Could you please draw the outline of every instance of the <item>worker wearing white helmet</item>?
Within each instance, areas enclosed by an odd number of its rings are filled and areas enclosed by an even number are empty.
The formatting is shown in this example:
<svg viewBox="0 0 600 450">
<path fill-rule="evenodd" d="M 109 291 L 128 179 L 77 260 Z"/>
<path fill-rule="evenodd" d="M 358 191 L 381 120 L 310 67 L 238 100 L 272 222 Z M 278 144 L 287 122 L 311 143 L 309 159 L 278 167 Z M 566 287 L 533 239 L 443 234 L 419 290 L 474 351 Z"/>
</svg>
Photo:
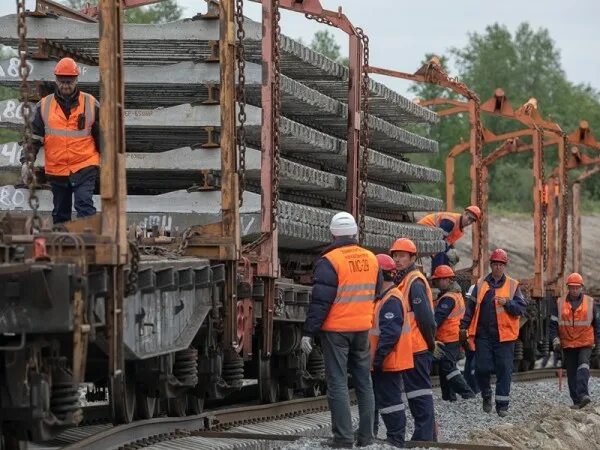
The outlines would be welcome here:
<svg viewBox="0 0 600 450">
<path fill-rule="evenodd" d="M 373 303 L 381 284 L 377 260 L 374 254 L 358 245 L 356 238 L 358 228 L 353 215 L 341 211 L 333 216 L 330 225 L 333 243 L 324 250 L 314 267 L 312 298 L 304 325 L 301 349 L 308 354 L 313 350 L 313 338 L 319 335 L 324 355 L 329 407 L 331 412 L 333 439 L 330 443 L 332 447 L 353 447 L 354 439 L 347 384 L 348 368 L 352 375 L 359 406 L 359 427 L 356 437 L 358 446 L 370 445 L 373 441 L 374 409 L 374 398 L 370 373 L 370 356 L 368 332 L 372 325 Z"/>
</svg>

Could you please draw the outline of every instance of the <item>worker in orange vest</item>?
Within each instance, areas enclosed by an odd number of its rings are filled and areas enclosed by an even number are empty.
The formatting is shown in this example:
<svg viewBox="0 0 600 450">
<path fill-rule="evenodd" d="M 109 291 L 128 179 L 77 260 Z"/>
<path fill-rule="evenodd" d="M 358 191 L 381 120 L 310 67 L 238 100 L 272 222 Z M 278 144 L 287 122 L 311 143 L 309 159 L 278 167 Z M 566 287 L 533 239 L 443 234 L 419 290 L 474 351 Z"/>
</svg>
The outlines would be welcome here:
<svg viewBox="0 0 600 450">
<path fill-rule="evenodd" d="M 593 298 L 583 293 L 584 283 L 583 277 L 578 273 L 572 273 L 567 278 L 566 282 L 568 290 L 566 297 L 558 298 L 552 312 L 549 331 L 549 336 L 556 351 L 563 349 L 563 363 L 566 368 L 570 395 L 576 409 L 582 408 L 591 402 L 588 387 L 588 382 L 590 374 L 590 359 L 593 349 L 600 339 L 600 324 Z"/>
<path fill-rule="evenodd" d="M 425 216 L 417 222 L 420 224 L 431 227 L 435 227 L 441 229 L 444 233 L 446 243 L 446 247 L 444 251 L 437 254 L 432 257 L 432 263 L 431 274 L 438 265 L 449 265 L 454 266 L 458 261 L 458 257 L 454 249 L 454 245 L 459 239 L 463 237 L 465 228 L 480 220 L 482 214 L 480 208 L 472 204 L 466 208 L 462 214 L 450 212 L 433 213 Z"/>
<path fill-rule="evenodd" d="M 491 372 L 495 372 L 497 381 L 495 394 L 496 412 L 501 418 L 508 415 L 515 343 L 519 336 L 520 324 L 520 317 L 526 314 L 527 304 L 520 290 L 518 281 L 506 275 L 505 270 L 508 260 L 508 254 L 502 249 L 495 249 L 490 256 L 491 273 L 478 281 L 471 295 L 475 302 L 468 302 L 465 314 L 460 323 L 460 341 L 468 341 L 475 354 L 475 373 L 483 400 L 483 410 L 488 413 L 492 411 L 492 393 L 490 385 Z"/>
<path fill-rule="evenodd" d="M 415 425 L 414 432 L 411 440 L 416 441 L 430 441 L 435 440 L 435 419 L 431 380 L 432 354 L 436 347 L 435 336 L 436 329 L 433 311 L 433 300 L 431 291 L 426 278 L 416 267 L 417 248 L 412 240 L 405 238 L 395 240 L 390 250 L 398 271 L 396 282 L 401 293 L 408 303 L 408 315 L 411 328 L 411 338 L 414 363 L 414 367 L 403 372 L 403 378 L 407 399 Z"/>
<path fill-rule="evenodd" d="M 408 306 L 401 293 L 395 285 L 396 267 L 394 260 L 388 255 L 384 254 L 376 255 L 383 278 L 382 290 L 378 295 L 374 308 L 373 324 L 369 333 L 370 346 L 372 358 L 372 377 L 375 399 L 375 416 L 374 435 L 377 436 L 379 413 L 382 417 L 387 430 L 387 442 L 393 446 L 404 447 L 406 423 L 405 406 L 402 400 L 403 389 L 402 372 L 414 367 L 412 349 L 411 331 L 408 315 Z"/>
<path fill-rule="evenodd" d="M 439 362 L 440 374 L 440 385 L 442 392 L 442 400 L 455 401 L 457 392 L 463 399 L 470 399 L 476 397 L 468 385 L 456 364 L 459 358 L 460 351 L 459 332 L 460 321 L 465 314 L 465 303 L 460 286 L 454 280 L 455 274 L 451 267 L 444 265 L 440 265 L 435 270 L 432 276 L 432 280 L 441 291 L 436 301 L 434 315 L 437 327 L 436 339 L 438 343 L 434 357 Z"/>
<path fill-rule="evenodd" d="M 43 144 L 45 155 L 45 174 L 52 188 L 54 206 L 52 216 L 55 224 L 71 220 L 73 201 L 78 218 L 96 214 L 93 202 L 93 194 L 98 176 L 100 163 L 99 126 L 99 102 L 91 95 L 80 91 L 77 86 L 80 71 L 75 61 L 68 57 L 60 60 L 54 68 L 56 87 L 54 94 L 43 97 L 37 105 L 32 123 L 33 138 L 32 142 L 33 160 Z M 22 169 L 21 174 L 23 183 L 29 184 L 33 176 L 27 163 L 28 156 L 24 154 L 21 157 Z"/>
<path fill-rule="evenodd" d="M 374 397 L 371 378 L 371 358 L 369 346 L 369 333 L 373 318 L 373 303 L 382 283 L 377 260 L 374 254 L 358 245 L 356 238 L 358 227 L 353 216 L 345 211 L 334 215 L 330 224 L 330 231 L 333 237 L 333 243 L 324 250 L 314 268 L 312 296 L 303 329 L 303 336 L 300 344 L 302 351 L 308 355 L 312 350 L 314 337 L 319 334 L 324 356 L 328 403 L 331 412 L 333 439 L 329 445 L 338 448 L 352 448 L 354 441 L 347 382 L 348 368 L 352 375 L 359 408 L 359 425 L 356 442 L 360 446 L 370 445 L 373 441 L 374 411 Z"/>
</svg>

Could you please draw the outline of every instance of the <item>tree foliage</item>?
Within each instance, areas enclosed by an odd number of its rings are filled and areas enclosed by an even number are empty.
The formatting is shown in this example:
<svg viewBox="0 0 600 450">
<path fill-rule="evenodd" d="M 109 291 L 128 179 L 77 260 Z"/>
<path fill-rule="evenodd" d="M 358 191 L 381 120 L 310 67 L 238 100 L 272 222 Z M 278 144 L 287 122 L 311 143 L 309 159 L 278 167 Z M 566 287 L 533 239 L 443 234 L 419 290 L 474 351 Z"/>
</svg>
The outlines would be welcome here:
<svg viewBox="0 0 600 450">
<path fill-rule="evenodd" d="M 150 24 L 163 23 L 177 20 L 181 18 L 183 12 L 182 8 L 178 6 L 176 0 L 164 0 L 155 4 L 129 9 L 125 11 L 124 18 L 125 22 L 129 23 Z M 81 9 L 88 3 L 94 5 L 98 4 L 98 0 L 64 0 L 63 3 L 75 9 Z"/>
<path fill-rule="evenodd" d="M 348 65 L 348 57 L 342 57 L 340 51 L 340 46 L 337 42 L 333 34 L 326 30 L 316 31 L 313 37 L 310 47 L 312 50 L 322 54 L 327 57 L 346 66 Z"/>
<path fill-rule="evenodd" d="M 527 23 L 522 23 L 513 34 L 504 26 L 497 24 L 489 25 L 483 33 L 469 33 L 467 44 L 462 48 L 452 48 L 442 60 L 443 64 L 454 61 L 460 79 L 476 92 L 483 102 L 492 96 L 496 88 L 502 88 L 515 109 L 534 96 L 538 101 L 539 110 L 543 117 L 558 122 L 564 131 L 571 132 L 582 118 L 588 120 L 593 128 L 600 130 L 600 93 L 589 85 L 575 84 L 568 80 L 562 67 L 560 53 L 547 30 L 542 28 L 535 30 Z M 505 209 L 528 210 L 532 205 L 532 193 L 531 156 L 527 154 L 509 156 L 492 165 L 490 172 L 490 202 Z M 443 170 L 446 156 L 453 146 L 468 138 L 468 121 L 467 117 L 452 116 L 442 118 L 431 130 L 431 137 L 440 142 L 440 155 L 412 159 Z M 469 201 L 470 184 L 468 174 L 469 156 L 462 156 L 456 160 L 456 205 L 466 205 Z M 497 134 L 522 128 L 519 124 L 505 119 L 493 118 L 484 115 L 484 125 Z M 421 98 L 427 99 L 449 94 L 436 86 L 417 84 L 410 89 Z M 545 151 L 545 165 L 547 174 L 557 164 L 556 146 Z M 591 180 L 586 186 L 587 194 L 600 198 L 600 182 Z M 434 194 L 445 195 L 442 183 Z M 490 152 L 496 146 L 490 145 L 483 151 Z M 430 54 L 424 59 L 429 60 Z"/>
</svg>

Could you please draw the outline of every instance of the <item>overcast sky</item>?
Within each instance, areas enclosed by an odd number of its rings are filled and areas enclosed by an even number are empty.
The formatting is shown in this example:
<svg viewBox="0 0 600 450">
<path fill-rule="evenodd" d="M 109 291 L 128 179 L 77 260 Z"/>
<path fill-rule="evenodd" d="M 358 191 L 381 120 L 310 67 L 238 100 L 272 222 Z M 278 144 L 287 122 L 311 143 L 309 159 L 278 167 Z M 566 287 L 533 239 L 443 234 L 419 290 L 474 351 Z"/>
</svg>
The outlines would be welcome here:
<svg viewBox="0 0 600 450">
<path fill-rule="evenodd" d="M 600 0 L 504 0 L 500 1 L 460 0 L 423 0 L 419 1 L 391 0 L 352 0 L 343 2 L 339 0 L 321 0 L 325 8 L 335 10 L 342 3 L 344 12 L 356 26 L 362 27 L 370 38 L 371 64 L 411 72 L 417 69 L 425 53 L 445 53 L 449 47 L 462 47 L 467 43 L 467 32 L 483 32 L 486 26 L 496 22 L 505 24 L 512 33 L 521 22 L 528 21 L 535 29 L 542 27 L 549 29 L 551 36 L 561 51 L 563 67 L 570 81 L 588 83 L 600 90 L 600 30 L 597 25 L 600 15 Z M 306 19 L 300 14 L 283 11 L 282 16 L 282 32 L 293 38 L 302 37 L 306 44 L 310 42 L 315 31 L 326 29 L 333 31 L 339 41 L 343 54 L 347 53 L 346 35 L 334 29 Z M 187 17 L 206 10 L 206 2 L 199 0 L 178 0 Z M 245 14 L 254 20 L 260 20 L 260 5 L 245 0 Z M 15 11 L 14 0 L 0 0 L 0 15 L 10 14 Z M 383 78 L 388 85 L 401 93 L 405 93 L 409 83 Z M 27 0 L 32 8 L 35 2 Z"/>
</svg>

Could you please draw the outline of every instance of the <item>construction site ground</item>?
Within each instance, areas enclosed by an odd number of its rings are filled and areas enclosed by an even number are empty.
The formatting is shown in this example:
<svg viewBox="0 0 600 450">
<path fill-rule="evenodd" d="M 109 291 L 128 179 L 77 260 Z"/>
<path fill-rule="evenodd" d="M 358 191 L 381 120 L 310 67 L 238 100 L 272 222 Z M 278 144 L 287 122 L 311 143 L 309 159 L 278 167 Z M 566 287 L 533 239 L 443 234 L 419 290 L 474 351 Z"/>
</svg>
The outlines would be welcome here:
<svg viewBox="0 0 600 450">
<path fill-rule="evenodd" d="M 489 240 L 491 249 L 502 247 L 508 252 L 510 260 L 508 268 L 508 273 L 517 278 L 525 279 L 533 277 L 533 222 L 531 217 L 524 214 L 505 215 L 491 214 L 490 219 Z M 582 242 L 582 260 L 583 274 L 588 292 L 598 292 L 600 288 L 600 273 L 597 269 L 597 263 L 600 259 L 600 215 L 585 215 L 581 219 L 583 241 Z M 471 228 L 468 228 L 464 236 L 456 245 L 460 258 L 458 269 L 471 266 Z M 571 246 L 569 244 L 566 267 L 567 273 L 571 270 L 572 264 Z M 570 223 L 569 225 L 569 237 L 571 234 Z"/>
</svg>

